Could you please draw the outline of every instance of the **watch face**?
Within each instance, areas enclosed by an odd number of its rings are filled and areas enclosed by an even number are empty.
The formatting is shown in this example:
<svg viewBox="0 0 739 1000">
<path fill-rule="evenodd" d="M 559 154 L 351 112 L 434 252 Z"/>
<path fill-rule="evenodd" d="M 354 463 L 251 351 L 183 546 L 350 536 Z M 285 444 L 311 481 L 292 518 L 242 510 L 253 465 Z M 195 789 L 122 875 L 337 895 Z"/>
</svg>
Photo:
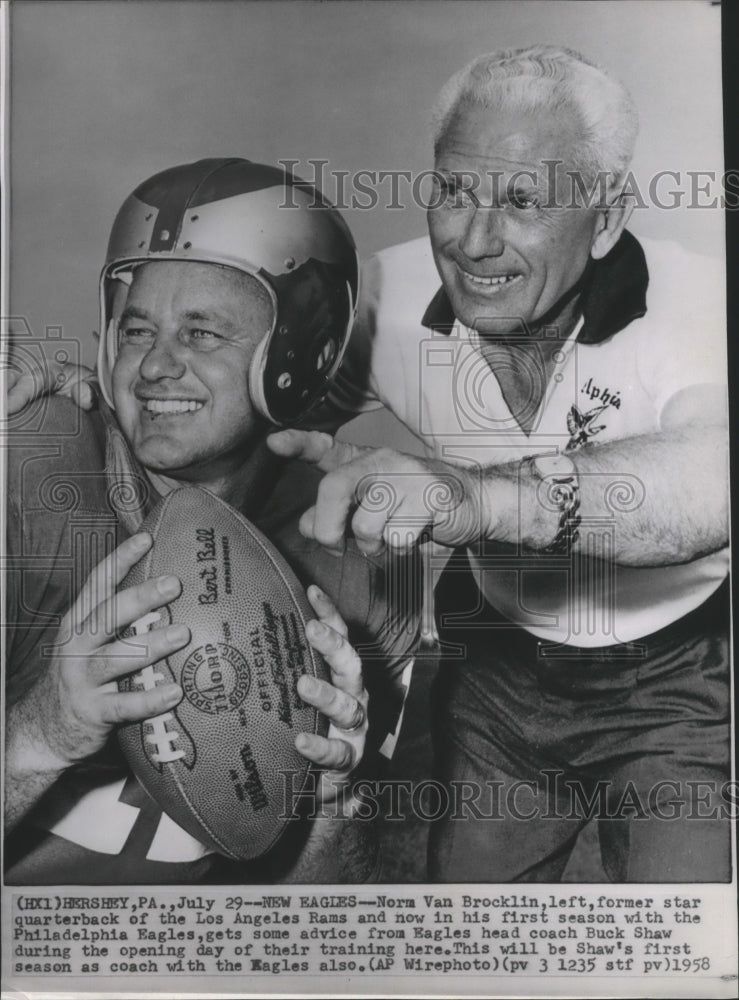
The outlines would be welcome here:
<svg viewBox="0 0 739 1000">
<path fill-rule="evenodd" d="M 535 472 L 541 479 L 552 477 L 563 480 L 572 479 L 577 477 L 577 470 L 573 461 L 567 455 L 561 454 L 556 455 L 544 456 L 536 456 L 533 461 Z"/>
</svg>

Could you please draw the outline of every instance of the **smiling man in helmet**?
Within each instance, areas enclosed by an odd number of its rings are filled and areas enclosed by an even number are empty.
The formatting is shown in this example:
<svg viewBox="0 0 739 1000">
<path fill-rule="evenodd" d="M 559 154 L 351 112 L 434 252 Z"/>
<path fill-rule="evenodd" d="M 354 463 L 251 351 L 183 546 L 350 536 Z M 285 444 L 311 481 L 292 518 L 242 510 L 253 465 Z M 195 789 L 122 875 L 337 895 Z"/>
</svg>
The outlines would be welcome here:
<svg viewBox="0 0 739 1000">
<path fill-rule="evenodd" d="M 124 204 L 115 222 L 100 283 L 102 320 L 98 370 L 103 399 L 99 412 L 81 415 L 68 400 L 53 399 L 34 432 L 21 420 L 9 436 L 9 550 L 8 743 L 6 778 L 7 880 L 16 883 L 103 883 L 250 880 L 340 881 L 366 878 L 374 865 L 364 825 L 319 815 L 308 832 L 299 822 L 268 856 L 235 868 L 184 833 L 150 801 L 126 767 L 111 736 L 117 722 L 146 718 L 176 707 L 182 692 L 172 684 L 151 692 L 119 693 L 109 682 L 187 645 L 187 624 L 153 634 L 146 652 L 134 662 L 115 645 L 120 629 L 179 594 L 177 578 L 153 580 L 114 594 L 129 568 L 150 548 L 151 539 L 139 530 L 143 519 L 160 497 L 176 487 L 196 483 L 231 503 L 265 531 L 307 586 L 318 620 L 306 632 L 331 665 L 333 685 L 301 679 L 300 695 L 330 718 L 329 738 L 300 734 L 297 749 L 328 772 L 318 795 L 345 800 L 350 811 L 349 779 L 368 742 L 370 757 L 395 727 L 402 702 L 401 672 L 418 623 L 411 612 L 402 627 L 392 627 L 384 565 L 350 549 L 339 559 L 299 535 L 296 518 L 316 488 L 310 473 L 269 453 L 263 442 L 273 424 L 295 422 L 323 395 L 340 361 L 357 297 L 357 259 L 352 238 L 337 212 L 322 202 L 318 192 L 276 169 L 233 159 L 207 160 L 166 170 L 142 184 Z M 367 687 L 394 678 L 368 731 L 367 698 L 357 655 L 347 640 L 345 619 L 353 642 L 376 642 Z M 112 607 L 111 625 L 95 630 L 96 615 Z M 118 542 L 114 555 L 94 566 Z"/>
</svg>

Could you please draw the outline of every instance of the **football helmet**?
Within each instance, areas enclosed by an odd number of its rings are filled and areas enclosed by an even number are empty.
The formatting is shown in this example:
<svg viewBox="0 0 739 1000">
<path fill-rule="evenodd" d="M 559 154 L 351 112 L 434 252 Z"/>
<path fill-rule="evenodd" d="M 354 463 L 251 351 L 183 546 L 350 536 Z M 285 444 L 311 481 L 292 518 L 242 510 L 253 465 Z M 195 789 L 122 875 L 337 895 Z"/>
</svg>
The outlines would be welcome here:
<svg viewBox="0 0 739 1000">
<path fill-rule="evenodd" d="M 164 170 L 139 185 L 122 206 L 113 225 L 100 282 L 101 334 L 98 355 L 98 374 L 104 399 L 113 407 L 111 375 L 118 347 L 118 320 L 135 266 L 150 261 L 191 261 L 233 267 L 252 276 L 265 288 L 273 304 L 272 326 L 253 354 L 248 378 L 253 405 L 267 419 L 278 426 L 295 423 L 325 395 L 340 365 L 355 316 L 358 297 L 359 263 L 353 237 L 340 214 L 315 187 L 283 169 L 238 158 L 206 159 Z"/>
</svg>

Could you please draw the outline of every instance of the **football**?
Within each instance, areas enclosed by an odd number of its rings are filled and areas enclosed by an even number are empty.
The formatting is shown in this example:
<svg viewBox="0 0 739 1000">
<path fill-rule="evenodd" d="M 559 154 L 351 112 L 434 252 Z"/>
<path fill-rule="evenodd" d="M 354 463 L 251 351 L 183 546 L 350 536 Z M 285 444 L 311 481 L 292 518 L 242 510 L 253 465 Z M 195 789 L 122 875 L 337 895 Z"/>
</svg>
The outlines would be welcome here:
<svg viewBox="0 0 739 1000">
<path fill-rule="evenodd" d="M 144 788 L 171 818 L 198 840 L 229 858 L 248 860 L 259 856 L 274 846 L 289 820 L 295 800 L 311 779 L 309 762 L 297 752 L 293 740 L 298 731 L 326 734 L 326 719 L 300 700 L 296 683 L 303 672 L 328 680 L 328 667 L 307 642 L 303 626 L 314 614 L 292 570 L 266 537 L 234 508 L 202 488 L 176 489 L 156 505 L 142 526 L 155 539 L 152 548 L 125 578 L 124 587 L 167 573 L 181 578 L 182 592 L 178 599 L 133 623 L 123 636 L 130 636 L 180 623 L 189 626 L 192 642 L 177 653 L 119 681 L 120 689 L 130 691 L 174 680 L 185 693 L 175 710 L 119 729 L 119 740 L 127 761 Z"/>
</svg>

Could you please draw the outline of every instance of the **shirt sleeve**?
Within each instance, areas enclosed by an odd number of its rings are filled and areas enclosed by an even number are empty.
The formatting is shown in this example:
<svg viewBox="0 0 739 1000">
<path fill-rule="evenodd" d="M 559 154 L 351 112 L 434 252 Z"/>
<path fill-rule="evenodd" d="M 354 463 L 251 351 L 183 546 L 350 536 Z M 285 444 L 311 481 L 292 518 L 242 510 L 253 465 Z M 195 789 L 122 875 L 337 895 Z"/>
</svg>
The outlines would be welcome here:
<svg viewBox="0 0 739 1000">
<path fill-rule="evenodd" d="M 103 469 L 100 441 L 93 427 L 93 417 L 79 410 L 71 400 L 53 397 L 36 423 L 32 412 L 10 429 L 6 442 L 7 468 L 6 576 L 7 613 L 6 688 L 8 703 L 13 703 L 27 691 L 49 663 L 61 619 L 80 590 L 92 566 L 115 546 L 116 530 L 115 517 L 107 503 L 107 487 Z"/>
<path fill-rule="evenodd" d="M 726 343 L 725 278 L 722 263 L 709 257 L 687 253 L 674 244 L 668 245 L 672 251 L 655 262 L 649 259 L 650 281 L 648 296 L 647 325 L 650 333 L 637 339 L 637 362 L 642 383 L 653 401 L 657 415 L 661 414 L 668 400 L 683 389 L 700 385 L 712 385 L 724 388 L 728 381 Z"/>
</svg>

